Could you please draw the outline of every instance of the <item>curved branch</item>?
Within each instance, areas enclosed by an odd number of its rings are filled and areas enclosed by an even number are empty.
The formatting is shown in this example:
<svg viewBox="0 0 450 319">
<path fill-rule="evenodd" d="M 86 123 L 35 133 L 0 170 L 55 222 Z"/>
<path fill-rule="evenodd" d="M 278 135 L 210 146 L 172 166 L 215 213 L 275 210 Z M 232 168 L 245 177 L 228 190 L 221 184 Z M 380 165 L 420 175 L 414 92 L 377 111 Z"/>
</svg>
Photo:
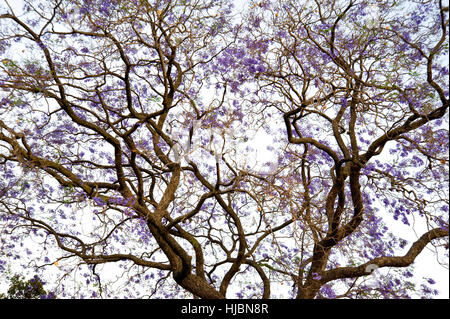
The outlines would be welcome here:
<svg viewBox="0 0 450 319">
<path fill-rule="evenodd" d="M 342 267 L 330 270 L 323 273 L 320 283 L 323 284 L 333 280 L 339 279 L 359 277 L 369 275 L 371 274 L 366 270 L 369 265 L 375 265 L 379 267 L 406 267 L 412 264 L 425 247 L 428 244 L 433 240 L 449 236 L 449 232 L 448 229 L 436 228 L 427 232 L 418 239 L 404 256 L 398 257 L 377 257 L 362 265 L 355 267 Z"/>
</svg>

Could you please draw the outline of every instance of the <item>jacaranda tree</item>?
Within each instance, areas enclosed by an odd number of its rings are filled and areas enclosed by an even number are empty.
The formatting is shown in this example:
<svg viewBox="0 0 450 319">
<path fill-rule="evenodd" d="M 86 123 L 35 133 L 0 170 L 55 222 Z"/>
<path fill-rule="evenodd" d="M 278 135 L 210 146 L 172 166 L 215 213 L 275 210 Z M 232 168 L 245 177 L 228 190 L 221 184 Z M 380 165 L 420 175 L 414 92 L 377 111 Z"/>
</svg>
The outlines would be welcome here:
<svg viewBox="0 0 450 319">
<path fill-rule="evenodd" d="M 7 275 L 16 264 L 50 279 L 49 288 L 60 297 L 268 298 L 273 297 L 311 298 L 392 298 L 429 297 L 436 293 L 431 276 L 422 283 L 413 278 L 415 259 L 427 247 L 433 247 L 438 259 L 448 255 L 448 4 L 442 1 L 414 0 L 313 0 L 248 1 L 243 12 L 236 12 L 231 1 L 201 0 L 63 0 L 25 1 L 19 6 L 4 0 L 0 7 L 0 230 L 0 271 Z M 400 229 L 418 233 L 415 240 L 406 240 Z"/>
</svg>

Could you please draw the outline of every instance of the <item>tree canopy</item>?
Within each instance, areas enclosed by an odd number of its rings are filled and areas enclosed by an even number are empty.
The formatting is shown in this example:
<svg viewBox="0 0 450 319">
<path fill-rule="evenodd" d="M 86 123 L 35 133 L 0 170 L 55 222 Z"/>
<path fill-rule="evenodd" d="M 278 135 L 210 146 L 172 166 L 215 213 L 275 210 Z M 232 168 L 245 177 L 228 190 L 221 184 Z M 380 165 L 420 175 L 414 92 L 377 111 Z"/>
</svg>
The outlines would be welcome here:
<svg viewBox="0 0 450 319">
<path fill-rule="evenodd" d="M 11 278 L 10 286 L 8 289 L 7 294 L 0 294 L 0 299 L 55 299 L 56 297 L 53 292 L 47 293 L 44 287 L 44 282 L 36 275 L 32 278 L 26 281 L 18 275 L 16 275 Z"/>
<path fill-rule="evenodd" d="M 49 278 L 58 297 L 219 298 L 429 298 L 436 294 L 431 277 L 420 283 L 413 279 L 415 261 L 425 248 L 432 248 L 440 262 L 448 258 L 448 107 L 448 3 L 442 0 L 277 0 L 247 1 L 242 11 L 235 10 L 232 0 L 67 0 L 25 1 L 19 6 L 4 0 L 0 6 L 0 271 L 7 274 L 15 264 Z M 405 231 L 416 236 L 406 238 Z"/>
</svg>

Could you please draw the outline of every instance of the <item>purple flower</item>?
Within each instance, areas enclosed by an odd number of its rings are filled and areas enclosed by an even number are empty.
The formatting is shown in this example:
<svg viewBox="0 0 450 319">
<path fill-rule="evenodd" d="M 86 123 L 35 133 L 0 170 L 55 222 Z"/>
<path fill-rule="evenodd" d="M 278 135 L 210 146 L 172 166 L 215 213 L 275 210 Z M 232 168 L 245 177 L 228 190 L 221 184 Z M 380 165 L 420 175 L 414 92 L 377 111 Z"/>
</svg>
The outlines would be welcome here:
<svg viewBox="0 0 450 319">
<path fill-rule="evenodd" d="M 312 273 L 313 279 L 316 280 L 320 280 L 322 278 L 321 275 L 320 275 L 317 273 Z"/>
<path fill-rule="evenodd" d="M 409 278 L 413 277 L 413 275 L 410 271 L 406 271 L 404 274 L 405 277 Z"/>
<path fill-rule="evenodd" d="M 434 285 L 436 283 L 435 280 L 431 279 L 433 278 L 428 278 L 427 281 L 429 284 Z"/>
<path fill-rule="evenodd" d="M 321 293 L 326 297 L 330 299 L 332 299 L 336 298 L 336 295 L 333 289 L 330 285 L 324 285 L 321 290 Z"/>
<path fill-rule="evenodd" d="M 93 200 L 94 201 L 96 205 L 100 206 L 104 206 L 105 204 L 105 203 L 102 199 L 98 197 L 94 197 Z"/>
</svg>

